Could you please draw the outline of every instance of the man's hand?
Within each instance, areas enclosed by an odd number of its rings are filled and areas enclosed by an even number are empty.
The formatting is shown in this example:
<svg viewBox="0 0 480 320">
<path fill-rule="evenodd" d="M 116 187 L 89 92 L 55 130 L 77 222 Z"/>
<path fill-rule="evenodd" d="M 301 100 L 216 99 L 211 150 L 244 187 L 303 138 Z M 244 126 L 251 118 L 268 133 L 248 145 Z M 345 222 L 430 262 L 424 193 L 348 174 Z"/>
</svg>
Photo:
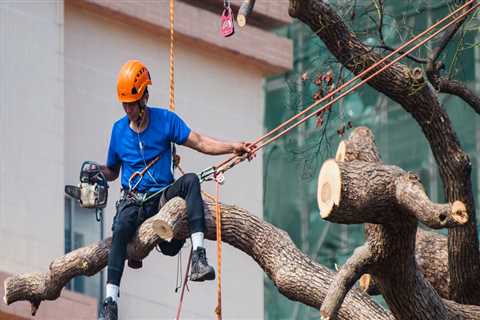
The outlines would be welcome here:
<svg viewBox="0 0 480 320">
<path fill-rule="evenodd" d="M 242 156 L 246 153 L 250 154 L 248 156 L 249 161 L 250 160 L 254 158 L 255 156 L 252 152 L 255 146 L 253 144 L 245 142 L 239 142 L 235 143 L 232 143 L 232 145 L 233 153 L 238 156 Z"/>
</svg>

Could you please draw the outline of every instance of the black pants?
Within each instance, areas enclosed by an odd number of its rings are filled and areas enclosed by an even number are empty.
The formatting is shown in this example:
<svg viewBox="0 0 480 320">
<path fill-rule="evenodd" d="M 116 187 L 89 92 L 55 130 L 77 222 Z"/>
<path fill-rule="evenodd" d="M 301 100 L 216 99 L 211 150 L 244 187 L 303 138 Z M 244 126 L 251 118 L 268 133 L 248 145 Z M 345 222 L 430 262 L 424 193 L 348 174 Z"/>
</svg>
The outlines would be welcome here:
<svg viewBox="0 0 480 320">
<path fill-rule="evenodd" d="M 158 212 L 160 196 L 140 205 L 140 203 L 126 199 L 121 199 L 117 205 L 117 211 L 113 221 L 112 229 L 113 233 L 111 250 L 108 259 L 108 268 L 107 283 L 119 285 L 123 273 L 126 254 L 127 245 L 134 235 L 139 226 L 147 219 L 154 215 Z M 198 176 L 192 172 L 181 177 L 164 191 L 164 196 L 167 201 L 177 196 L 185 199 L 187 206 L 187 211 L 190 233 L 200 232 L 204 232 L 205 227 L 203 201 L 202 201 Z"/>
</svg>

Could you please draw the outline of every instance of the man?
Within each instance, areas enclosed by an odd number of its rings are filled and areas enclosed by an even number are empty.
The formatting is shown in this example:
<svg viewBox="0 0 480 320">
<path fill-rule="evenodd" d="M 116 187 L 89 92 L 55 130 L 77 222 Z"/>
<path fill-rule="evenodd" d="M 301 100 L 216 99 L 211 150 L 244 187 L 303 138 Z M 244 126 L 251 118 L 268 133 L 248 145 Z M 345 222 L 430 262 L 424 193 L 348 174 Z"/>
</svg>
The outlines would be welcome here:
<svg viewBox="0 0 480 320">
<path fill-rule="evenodd" d="M 119 298 L 119 288 L 125 262 L 127 245 L 142 222 L 157 213 L 160 205 L 176 196 L 182 197 L 187 202 L 187 212 L 193 248 L 192 262 L 190 280 L 195 281 L 213 280 L 216 272 L 207 262 L 204 246 L 204 233 L 205 227 L 203 202 L 201 196 L 198 175 L 190 173 L 185 175 L 174 182 L 172 168 L 172 143 L 186 146 L 208 155 L 218 155 L 231 153 L 241 155 L 250 151 L 249 145 L 245 143 L 222 142 L 202 135 L 190 130 L 183 120 L 174 113 L 167 110 L 147 106 L 149 95 L 147 87 L 152 83 L 149 72 L 143 63 L 137 60 L 131 60 L 123 65 L 118 76 L 117 89 L 119 101 L 122 103 L 126 116 L 116 122 L 113 126 L 106 165 L 99 166 L 108 181 L 113 181 L 118 177 L 121 169 L 122 198 L 117 202 L 117 210 L 112 227 L 113 232 L 111 249 L 108 259 L 106 297 L 103 307 L 105 319 L 117 319 L 117 306 Z M 185 242 L 173 239 L 171 243 L 163 242 L 160 245 L 162 252 L 169 255 L 176 255 Z M 152 199 L 144 201 L 153 195 Z"/>
</svg>

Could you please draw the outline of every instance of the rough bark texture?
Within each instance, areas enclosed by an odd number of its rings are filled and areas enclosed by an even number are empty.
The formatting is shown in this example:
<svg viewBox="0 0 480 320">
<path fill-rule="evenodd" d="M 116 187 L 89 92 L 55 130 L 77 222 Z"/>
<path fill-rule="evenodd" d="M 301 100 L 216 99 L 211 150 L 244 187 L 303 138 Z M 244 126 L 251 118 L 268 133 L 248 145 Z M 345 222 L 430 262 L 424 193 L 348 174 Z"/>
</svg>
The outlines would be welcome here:
<svg viewBox="0 0 480 320">
<path fill-rule="evenodd" d="M 475 319 L 480 317 L 480 307 L 463 306 L 452 302 L 443 300 L 425 278 L 421 271 L 417 266 L 415 251 L 417 221 L 420 217 L 424 223 L 433 224 L 438 226 L 450 224 L 445 222 L 448 218 L 439 224 L 439 215 L 435 212 L 445 212 L 445 207 L 454 215 L 456 211 L 453 205 L 442 205 L 431 203 L 426 196 L 418 180 L 407 173 L 392 178 L 398 180 L 405 180 L 400 183 L 394 182 L 395 186 L 383 188 L 385 193 L 391 193 L 393 189 L 397 197 L 390 197 L 392 204 L 382 215 L 396 217 L 396 223 L 392 223 L 388 219 L 380 224 L 370 224 L 366 226 L 367 243 L 362 247 L 361 256 L 356 252 L 339 271 L 334 282 L 338 287 L 330 287 L 325 303 L 321 309 L 321 315 L 328 319 L 335 315 L 335 308 L 342 303 L 342 297 L 347 287 L 353 285 L 353 280 L 368 272 L 372 277 L 375 287 L 370 290 L 378 289 L 384 297 L 392 312 L 397 319 Z M 376 162 L 380 158 L 371 133 L 366 127 L 353 130 L 350 139 L 341 143 L 338 149 L 336 159 L 343 160 L 342 169 L 342 178 L 349 165 L 357 164 L 356 170 L 369 170 L 377 164 L 379 169 L 389 167 Z M 342 215 L 342 206 L 341 202 L 346 193 L 352 193 L 349 186 L 342 184 L 342 199 L 331 211 L 336 211 L 333 215 Z M 344 215 L 348 217 L 355 216 L 357 221 L 360 217 L 370 217 L 359 210 Z M 457 223 L 466 223 L 461 219 L 453 219 L 451 226 Z M 367 163 L 356 159 L 365 159 L 372 160 L 369 166 L 362 165 Z M 349 208 L 349 210 L 364 209 L 358 206 Z M 424 256 L 428 259 L 433 255 L 429 252 Z M 437 244 L 441 243 L 436 238 L 430 237 Z M 346 200 L 350 201 L 351 196 L 347 195 Z M 437 217 L 433 221 L 431 217 Z"/>
<path fill-rule="evenodd" d="M 417 121 L 429 143 L 437 163 L 444 186 L 446 198 L 449 202 L 460 201 L 465 204 L 468 213 L 475 213 L 475 208 L 470 177 L 471 173 L 471 165 L 469 157 L 462 149 L 447 114 L 442 108 L 436 95 L 423 79 L 419 81 L 414 79 L 411 70 L 404 65 L 397 63 L 369 82 L 370 86 L 399 103 Z M 357 37 L 351 32 L 332 8 L 326 3 L 320 0 L 290 0 L 289 14 L 299 19 L 311 28 L 323 41 L 331 53 L 345 66 L 354 73 L 358 74 L 367 67 L 380 60 L 380 56 L 361 43 Z M 465 226 L 450 230 L 448 238 L 450 285 L 449 291 L 451 299 L 461 303 L 480 304 L 480 280 L 479 276 L 480 260 L 475 214 L 470 214 L 469 222 Z"/>
<path fill-rule="evenodd" d="M 429 231 L 419 228 L 416 235 L 416 249 L 415 256 L 419 269 L 439 294 L 442 298 L 449 299 L 449 283 L 447 237 L 434 232 Z M 382 163 L 381 158 L 376 146 L 374 137 L 371 131 L 365 127 L 358 127 L 353 129 L 348 140 L 342 141 L 339 145 L 336 156 L 336 161 L 352 161 L 356 160 Z M 380 294 L 374 280 L 370 276 L 371 281 L 365 282 L 365 286 L 360 285 L 361 289 L 372 295 Z"/>
<path fill-rule="evenodd" d="M 459 202 L 452 204 L 440 204 L 434 203 L 429 200 L 416 176 L 395 166 L 390 166 L 372 162 L 357 161 L 345 162 L 336 162 L 332 160 L 327 160 L 320 171 L 319 184 L 319 200 L 321 217 L 332 222 L 348 224 L 371 223 L 395 226 L 400 218 L 397 211 L 401 210 L 406 217 L 415 219 L 432 228 L 437 228 L 453 227 L 464 224 L 468 221 L 468 216 L 465 211 L 465 207 Z M 341 202 L 335 203 L 329 202 L 328 195 L 335 198 L 341 198 Z M 335 175 L 326 175 L 324 171 L 336 171 Z M 333 179 L 339 179 L 338 189 L 330 187 L 337 184 Z M 328 202 L 324 206 L 322 202 Z M 325 188 L 328 192 L 323 192 Z M 332 207 L 328 208 L 329 203 Z"/>
<path fill-rule="evenodd" d="M 253 258 L 272 280 L 282 294 L 292 300 L 300 302 L 316 308 L 320 307 L 329 286 L 334 276 L 333 272 L 315 262 L 298 250 L 291 240 L 287 233 L 237 207 L 222 204 L 222 240 L 241 250 Z M 37 305 L 43 300 L 53 300 L 57 298 L 63 286 L 73 277 L 79 275 L 91 275 L 105 267 L 110 245 L 110 238 L 85 248 L 79 249 L 57 259 L 52 263 L 48 272 L 13 276 L 6 280 L 4 301 L 8 304 L 22 300 L 27 300 Z M 185 209 L 185 202 L 178 197 L 168 202 L 157 215 L 146 221 L 141 227 L 134 241 L 129 246 L 129 257 L 142 260 L 160 239 L 154 230 L 159 220 L 165 229 L 169 225 L 175 238 L 185 238 L 188 234 L 188 227 Z M 392 315 L 372 301 L 370 297 L 359 290 L 354 290 L 346 296 L 346 303 L 339 309 L 339 319 L 393 319 Z M 207 231 L 205 235 L 207 239 L 215 240 L 216 234 L 215 230 L 214 203 L 204 202 L 207 209 L 206 222 Z"/>
</svg>

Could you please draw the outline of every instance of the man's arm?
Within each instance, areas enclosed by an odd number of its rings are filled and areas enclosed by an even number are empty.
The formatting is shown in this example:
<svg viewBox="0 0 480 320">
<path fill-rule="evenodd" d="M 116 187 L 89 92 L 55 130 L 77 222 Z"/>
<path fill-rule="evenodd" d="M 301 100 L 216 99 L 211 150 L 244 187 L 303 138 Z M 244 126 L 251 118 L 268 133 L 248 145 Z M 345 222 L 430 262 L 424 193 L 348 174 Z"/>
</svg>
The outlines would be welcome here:
<svg viewBox="0 0 480 320">
<path fill-rule="evenodd" d="M 184 145 L 205 154 L 214 155 L 219 155 L 233 153 L 237 155 L 241 155 L 247 153 L 251 151 L 251 147 L 248 143 L 242 142 L 223 142 L 200 134 L 193 131 L 191 131 Z"/>
<path fill-rule="evenodd" d="M 105 177 L 107 180 L 108 181 L 113 181 L 117 179 L 119 175 L 120 169 L 120 165 L 118 165 L 114 168 L 113 169 L 105 165 L 100 165 L 100 169 L 105 176 Z"/>
</svg>

